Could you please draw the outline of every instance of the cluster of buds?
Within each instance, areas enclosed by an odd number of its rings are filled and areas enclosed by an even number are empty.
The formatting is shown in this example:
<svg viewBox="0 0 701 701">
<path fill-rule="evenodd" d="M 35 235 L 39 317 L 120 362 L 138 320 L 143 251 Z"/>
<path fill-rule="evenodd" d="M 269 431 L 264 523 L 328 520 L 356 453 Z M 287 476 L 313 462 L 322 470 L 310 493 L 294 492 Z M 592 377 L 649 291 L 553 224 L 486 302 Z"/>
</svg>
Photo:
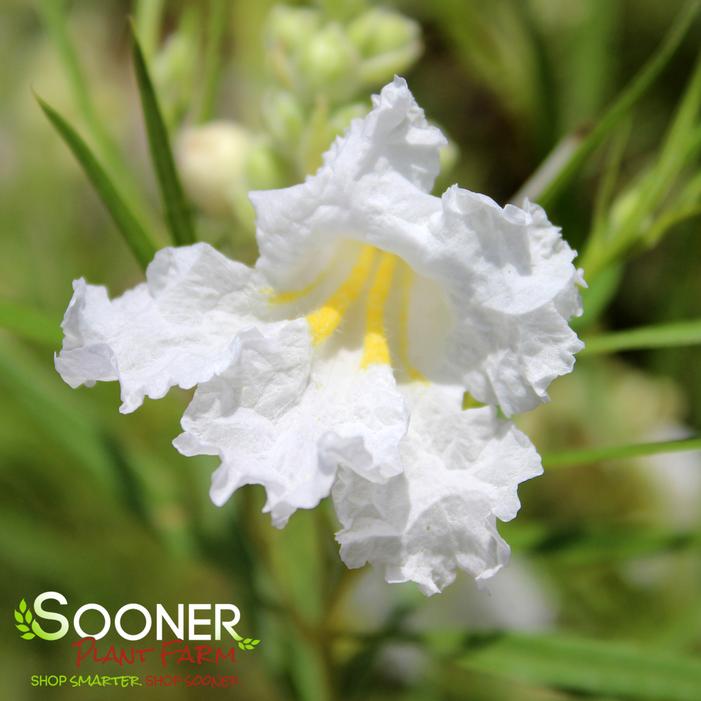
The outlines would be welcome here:
<svg viewBox="0 0 701 701">
<path fill-rule="evenodd" d="M 411 66 L 421 52 L 420 27 L 416 22 L 394 11 L 376 8 L 366 9 L 344 21 L 330 18 L 330 13 L 320 8 L 280 6 L 273 7 L 267 19 L 264 32 L 266 53 L 270 66 L 270 83 L 263 97 L 261 130 L 253 131 L 231 121 L 220 121 L 181 129 L 176 145 L 176 154 L 184 184 L 193 203 L 203 212 L 214 217 L 235 217 L 248 228 L 252 227 L 253 213 L 247 198 L 248 190 L 282 187 L 318 168 L 323 153 L 336 136 L 344 132 L 353 119 L 364 116 L 369 108 L 367 101 L 357 99 Z"/>
</svg>

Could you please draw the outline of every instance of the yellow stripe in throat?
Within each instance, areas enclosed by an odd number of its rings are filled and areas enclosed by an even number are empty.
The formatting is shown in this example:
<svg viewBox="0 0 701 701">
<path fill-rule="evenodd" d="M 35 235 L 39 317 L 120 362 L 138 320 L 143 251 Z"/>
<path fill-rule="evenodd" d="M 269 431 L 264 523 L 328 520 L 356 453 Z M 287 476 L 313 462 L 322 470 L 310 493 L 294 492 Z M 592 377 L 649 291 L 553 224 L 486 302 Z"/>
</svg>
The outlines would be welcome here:
<svg viewBox="0 0 701 701">
<path fill-rule="evenodd" d="M 417 369 L 412 364 L 409 357 L 409 312 L 411 288 L 414 280 L 414 272 L 408 265 L 402 264 L 401 279 L 401 291 L 399 325 L 399 337 L 398 348 L 399 360 L 410 380 L 420 382 L 427 382 L 426 377 Z"/>
<path fill-rule="evenodd" d="M 373 364 L 390 364 L 391 360 L 390 352 L 385 330 L 385 307 L 392 285 L 392 281 L 397 262 L 396 256 L 389 253 L 383 253 L 376 271 L 372 285 L 368 293 L 367 304 L 366 329 L 365 333 L 363 354 L 360 367 L 365 368 Z"/>
<path fill-rule="evenodd" d="M 376 249 L 371 246 L 367 245 L 362 248 L 357 262 L 344 282 L 327 300 L 320 308 L 307 315 L 307 320 L 309 324 L 314 345 L 318 345 L 327 339 L 337 328 L 347 310 L 362 292 L 373 265 Z"/>
</svg>

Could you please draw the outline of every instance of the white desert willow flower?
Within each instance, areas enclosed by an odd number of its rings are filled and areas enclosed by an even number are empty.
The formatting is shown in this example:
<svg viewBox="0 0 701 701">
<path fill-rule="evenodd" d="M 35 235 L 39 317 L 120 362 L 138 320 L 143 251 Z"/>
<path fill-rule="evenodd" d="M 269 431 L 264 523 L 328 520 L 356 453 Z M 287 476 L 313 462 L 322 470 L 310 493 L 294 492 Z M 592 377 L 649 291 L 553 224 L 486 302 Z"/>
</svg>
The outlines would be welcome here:
<svg viewBox="0 0 701 701">
<path fill-rule="evenodd" d="M 487 197 L 452 186 L 441 198 L 429 194 L 439 169 L 439 152 L 446 142 L 440 130 L 428 124 L 402 78 L 397 78 L 375 97 L 372 111 L 332 144 L 319 171 L 297 187 L 250 193 L 256 212 L 260 257 L 254 269 L 232 261 L 205 244 L 161 250 L 147 270 L 146 281 L 111 301 L 105 289 L 78 280 L 63 323 L 65 342 L 55 364 L 71 387 L 107 379 L 121 382 L 122 412 L 134 411 L 146 397 L 161 398 L 171 386 L 197 387 L 174 446 L 185 455 L 210 454 L 222 458 L 212 482 L 211 499 L 222 505 L 243 484 L 263 484 L 274 525 L 282 527 L 297 508 L 312 508 L 331 493 L 342 527 L 338 535 L 343 560 L 352 568 L 370 562 L 384 568 L 387 582 L 416 581 L 425 593 L 435 593 L 453 580 L 458 567 L 483 580 L 502 567 L 510 551 L 496 530 L 496 519 L 511 520 L 518 510 L 517 485 L 541 473 L 540 459 L 530 441 L 508 421 L 497 418 L 497 406 L 508 416 L 544 402 L 550 380 L 571 370 L 581 344 L 566 321 L 581 310 L 574 254 L 539 206 L 501 208 Z M 488 406 L 463 411 L 464 392 Z"/>
</svg>

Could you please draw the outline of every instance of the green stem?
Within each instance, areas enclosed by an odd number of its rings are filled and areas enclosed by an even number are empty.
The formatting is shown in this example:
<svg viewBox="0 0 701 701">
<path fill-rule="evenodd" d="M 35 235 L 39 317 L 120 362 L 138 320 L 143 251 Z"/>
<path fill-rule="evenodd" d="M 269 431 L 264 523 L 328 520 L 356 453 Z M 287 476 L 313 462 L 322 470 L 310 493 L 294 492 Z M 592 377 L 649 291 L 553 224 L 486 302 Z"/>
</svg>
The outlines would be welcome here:
<svg viewBox="0 0 701 701">
<path fill-rule="evenodd" d="M 688 439 L 665 441 L 605 447 L 566 451 L 553 453 L 547 453 L 542 456 L 543 464 L 546 470 L 556 468 L 595 463 L 603 461 L 625 459 L 665 453 L 701 450 L 701 436 Z"/>
<path fill-rule="evenodd" d="M 585 345 L 579 356 L 607 353 L 615 353 L 620 351 L 649 349 L 667 347 L 677 347 L 701 344 L 701 320 L 693 320 L 652 326 L 605 334 L 584 339 Z"/>
</svg>

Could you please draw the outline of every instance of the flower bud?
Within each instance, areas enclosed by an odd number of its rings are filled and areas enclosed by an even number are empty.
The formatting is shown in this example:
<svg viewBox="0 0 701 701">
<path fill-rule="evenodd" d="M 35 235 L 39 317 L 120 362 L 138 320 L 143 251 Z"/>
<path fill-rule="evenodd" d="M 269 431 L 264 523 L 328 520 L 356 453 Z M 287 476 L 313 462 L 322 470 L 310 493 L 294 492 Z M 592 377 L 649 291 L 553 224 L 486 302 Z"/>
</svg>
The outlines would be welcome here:
<svg viewBox="0 0 701 701">
<path fill-rule="evenodd" d="M 318 10 L 307 8 L 297 8 L 280 5 L 272 8 L 267 18 L 264 30 L 265 41 L 269 61 L 276 79 L 283 85 L 287 87 L 293 87 L 297 83 L 296 68 L 297 56 L 302 49 L 316 33 L 321 23 L 321 16 Z"/>
<path fill-rule="evenodd" d="M 383 83 L 391 79 L 394 74 L 403 72 L 417 59 L 421 51 L 420 26 L 416 22 L 398 13 L 378 8 L 374 8 L 364 13 L 348 26 L 348 36 L 360 53 L 363 60 L 360 69 L 360 77 L 363 83 L 368 84 Z"/>
<path fill-rule="evenodd" d="M 264 98 L 262 108 L 263 119 L 271 135 L 275 141 L 283 146 L 290 146 L 297 143 L 303 130 L 305 119 L 303 109 L 293 94 L 286 91 L 279 90 L 269 92 Z"/>
<path fill-rule="evenodd" d="M 285 167 L 275 149 L 267 142 L 260 140 L 251 146 L 247 154 L 244 166 L 244 176 L 247 190 L 268 189 L 273 189 L 286 185 L 286 178 Z"/>
<path fill-rule="evenodd" d="M 357 88 L 356 76 L 359 63 L 359 56 L 355 46 L 351 43 L 340 25 L 331 22 L 314 35 L 301 50 L 298 61 L 299 78 L 310 95 L 323 94 L 332 99 L 343 99 L 353 94 Z"/>
<path fill-rule="evenodd" d="M 241 224 L 250 232 L 255 231 L 255 212 L 248 196 L 249 190 L 268 189 L 274 189 L 287 185 L 286 168 L 275 149 L 266 141 L 258 139 L 251 143 L 245 157 L 242 176 L 238 187 L 232 187 L 228 194 L 230 211 L 234 213 Z"/>
<path fill-rule="evenodd" d="M 284 5 L 276 5 L 269 13 L 266 22 L 264 32 L 268 44 L 280 47 L 288 53 L 296 50 L 308 42 L 320 27 L 321 21 L 320 13 L 316 9 L 308 8 L 292 7 Z"/>
<path fill-rule="evenodd" d="M 217 121 L 201 126 L 187 127 L 180 132 L 175 145 L 175 153 L 183 184 L 191 200 L 206 213 L 215 216 L 224 216 L 231 213 L 232 191 L 244 187 L 244 169 L 251 146 L 251 135 L 242 127 L 232 122 Z"/>
</svg>

